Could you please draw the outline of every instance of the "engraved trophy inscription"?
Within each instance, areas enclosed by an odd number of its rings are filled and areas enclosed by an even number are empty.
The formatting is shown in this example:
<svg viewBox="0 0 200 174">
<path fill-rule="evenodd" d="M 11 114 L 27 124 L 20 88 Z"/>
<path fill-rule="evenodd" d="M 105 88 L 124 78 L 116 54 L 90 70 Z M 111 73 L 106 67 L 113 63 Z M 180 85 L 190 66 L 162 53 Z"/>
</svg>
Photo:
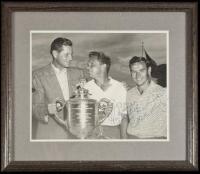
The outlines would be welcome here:
<svg viewBox="0 0 200 174">
<path fill-rule="evenodd" d="M 75 92 L 75 97 L 71 99 L 70 99 L 65 103 L 59 100 L 56 101 L 56 104 L 60 104 L 61 108 L 67 107 L 67 115 L 65 116 L 66 120 L 57 119 L 57 121 L 62 122 L 62 124 L 65 124 L 67 129 L 74 135 L 79 139 L 86 139 L 90 136 L 92 135 L 93 130 L 99 126 L 109 115 L 110 114 L 105 113 L 105 109 L 101 109 L 103 108 L 101 104 L 95 100 L 94 99 L 90 99 L 89 96 L 90 95 L 88 90 L 84 88 L 84 83 L 86 82 L 82 80 L 79 86 Z M 60 111 L 61 109 L 57 110 Z"/>
</svg>

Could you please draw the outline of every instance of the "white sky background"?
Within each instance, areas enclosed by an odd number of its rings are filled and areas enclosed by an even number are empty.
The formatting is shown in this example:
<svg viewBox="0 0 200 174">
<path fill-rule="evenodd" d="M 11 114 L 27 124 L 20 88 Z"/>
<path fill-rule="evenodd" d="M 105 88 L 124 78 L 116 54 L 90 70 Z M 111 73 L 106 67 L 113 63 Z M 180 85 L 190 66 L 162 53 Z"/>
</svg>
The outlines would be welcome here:
<svg viewBox="0 0 200 174">
<path fill-rule="evenodd" d="M 128 64 L 129 60 L 134 56 L 142 56 L 142 42 L 144 42 L 144 46 L 149 56 L 157 62 L 157 64 L 161 64 L 166 63 L 167 49 L 167 33 L 32 33 L 32 68 L 33 70 L 46 65 L 51 62 L 52 58 L 49 51 L 51 42 L 58 37 L 64 37 L 70 39 L 73 43 L 73 61 L 71 62 L 71 66 L 75 66 L 85 68 L 87 63 L 88 57 L 88 53 L 91 51 L 102 51 L 111 58 L 112 63 L 110 71 L 110 75 L 117 80 L 121 81 L 125 81 L 131 86 L 135 86 L 131 79 Z"/>
</svg>

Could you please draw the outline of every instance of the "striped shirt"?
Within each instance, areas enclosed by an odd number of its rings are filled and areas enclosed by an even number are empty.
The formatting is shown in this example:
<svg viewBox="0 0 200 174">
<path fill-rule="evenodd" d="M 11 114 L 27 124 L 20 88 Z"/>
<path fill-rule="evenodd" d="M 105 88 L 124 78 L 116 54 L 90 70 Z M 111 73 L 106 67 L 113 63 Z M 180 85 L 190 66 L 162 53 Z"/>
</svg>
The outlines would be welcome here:
<svg viewBox="0 0 200 174">
<path fill-rule="evenodd" d="M 167 104 L 166 89 L 156 84 L 155 82 L 151 81 L 149 86 L 141 95 L 137 88 L 137 87 L 132 88 L 127 94 L 127 107 L 129 119 L 130 121 L 128 125 L 127 132 L 128 134 L 136 136 L 140 138 L 162 137 L 166 137 L 167 135 L 167 107 L 166 109 Z"/>
</svg>

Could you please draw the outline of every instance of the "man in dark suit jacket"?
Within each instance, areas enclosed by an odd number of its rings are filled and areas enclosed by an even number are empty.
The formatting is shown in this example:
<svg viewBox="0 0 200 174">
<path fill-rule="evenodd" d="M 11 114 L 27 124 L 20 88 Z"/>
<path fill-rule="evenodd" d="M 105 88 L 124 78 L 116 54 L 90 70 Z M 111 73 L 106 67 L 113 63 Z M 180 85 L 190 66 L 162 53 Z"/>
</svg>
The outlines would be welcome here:
<svg viewBox="0 0 200 174">
<path fill-rule="evenodd" d="M 66 107 L 61 111 L 57 113 L 56 108 L 55 101 L 58 99 L 66 101 L 73 95 L 73 91 L 76 87 L 76 85 L 80 80 L 80 79 L 84 78 L 84 72 L 82 69 L 69 67 L 69 63 L 72 59 L 72 43 L 69 39 L 63 38 L 57 38 L 52 42 L 50 52 L 53 58 L 52 62 L 46 66 L 41 68 L 34 71 L 32 77 L 32 104 L 33 124 L 36 120 L 37 125 L 31 125 L 36 129 L 31 131 L 36 132 L 32 136 L 33 139 L 66 139 L 73 138 L 65 126 L 56 119 L 55 114 L 56 112 L 60 119 L 65 120 L 66 115 L 65 113 L 67 109 Z"/>
</svg>

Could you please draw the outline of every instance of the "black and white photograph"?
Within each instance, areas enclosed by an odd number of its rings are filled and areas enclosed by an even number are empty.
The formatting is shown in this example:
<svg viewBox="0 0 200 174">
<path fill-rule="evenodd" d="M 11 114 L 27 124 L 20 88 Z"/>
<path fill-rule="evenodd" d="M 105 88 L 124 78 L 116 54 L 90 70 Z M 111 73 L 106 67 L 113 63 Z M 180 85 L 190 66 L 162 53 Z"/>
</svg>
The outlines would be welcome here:
<svg viewBox="0 0 200 174">
<path fill-rule="evenodd" d="M 30 79 L 31 86 L 30 93 L 32 93 L 31 101 L 30 126 L 30 141 L 118 141 L 169 141 L 169 125 L 168 102 L 168 66 L 169 50 L 168 42 L 169 36 L 169 31 L 44 31 L 34 30 L 30 32 L 30 65 L 31 75 Z"/>
<path fill-rule="evenodd" d="M 86 2 L 58 1 L 6 2 L 2 0 L 2 14 L 1 27 L 2 31 L 1 66 L 2 72 L 1 99 L 2 103 L 1 110 L 1 172 L 28 172 L 113 171 L 198 171 L 198 52 L 198 2 L 187 0 L 183 2 L 155 1 L 126 1 Z"/>
</svg>

